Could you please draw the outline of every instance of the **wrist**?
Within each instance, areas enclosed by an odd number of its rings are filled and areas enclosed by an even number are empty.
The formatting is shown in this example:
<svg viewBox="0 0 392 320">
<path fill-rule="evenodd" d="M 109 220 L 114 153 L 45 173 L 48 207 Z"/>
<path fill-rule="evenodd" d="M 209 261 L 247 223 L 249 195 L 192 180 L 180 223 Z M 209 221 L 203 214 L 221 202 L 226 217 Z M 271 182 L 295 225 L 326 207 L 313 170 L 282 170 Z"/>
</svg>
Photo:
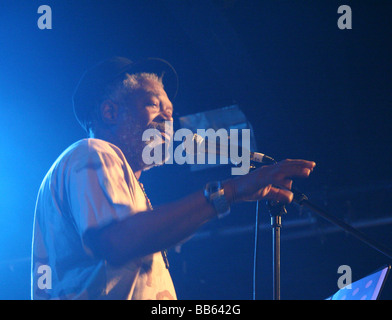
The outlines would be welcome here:
<svg viewBox="0 0 392 320">
<path fill-rule="evenodd" d="M 235 185 L 233 182 L 233 180 L 227 180 L 222 182 L 222 186 L 224 190 L 226 199 L 227 200 L 229 204 L 235 203 L 236 201 L 236 190 Z"/>
<path fill-rule="evenodd" d="M 230 213 L 230 204 L 228 200 L 227 201 L 227 196 L 226 191 L 223 185 L 220 181 L 213 181 L 206 184 L 204 191 L 204 195 L 207 200 L 214 208 L 218 217 L 220 218 L 224 217 Z M 230 198 L 231 196 L 229 192 Z"/>
</svg>

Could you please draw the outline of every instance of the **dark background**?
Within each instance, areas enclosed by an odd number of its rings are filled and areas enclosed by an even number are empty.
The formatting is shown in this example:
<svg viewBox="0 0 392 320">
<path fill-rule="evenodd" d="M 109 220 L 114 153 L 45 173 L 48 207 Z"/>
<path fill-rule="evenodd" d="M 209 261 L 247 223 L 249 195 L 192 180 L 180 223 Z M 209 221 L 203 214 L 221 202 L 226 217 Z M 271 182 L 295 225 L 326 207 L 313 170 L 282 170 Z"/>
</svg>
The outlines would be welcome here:
<svg viewBox="0 0 392 320">
<path fill-rule="evenodd" d="M 59 154 L 73 142 L 85 137 L 72 113 L 71 96 L 83 70 L 112 55 L 126 56 L 134 60 L 148 56 L 164 58 L 172 63 L 180 76 L 180 92 L 174 103 L 178 116 L 224 107 L 237 102 L 252 124 L 259 150 L 277 159 L 300 158 L 316 161 L 317 166 L 310 179 L 295 182 L 313 201 L 385 245 L 392 247 L 390 202 L 392 190 L 391 150 L 392 56 L 392 1 L 250 1 L 222 0 L 212 1 L 154 0 L 135 1 L 79 0 L 43 1 L 1 0 L 0 5 L 0 198 L 0 299 L 30 299 L 29 260 L 35 199 L 43 177 Z M 233 206 L 233 214 L 225 219 L 212 221 L 185 244 L 169 251 L 173 279 L 180 299 L 252 299 L 255 203 Z M 339 265 L 350 265 L 354 281 L 390 262 L 388 258 L 304 209 L 291 205 L 283 219 L 282 240 L 282 299 L 324 299 L 336 291 Z M 154 205 L 177 199 L 202 187 L 208 180 L 229 178 L 229 168 L 222 167 L 192 173 L 187 166 L 168 165 L 147 171 L 141 178 Z M 261 202 L 260 227 L 257 251 L 257 299 L 272 299 L 272 274 L 271 231 L 265 206 Z M 339 5 L 350 5 L 352 12 L 352 30 L 340 30 L 337 25 Z M 37 7 L 51 5 L 53 30 L 39 30 Z M 382 299 L 392 299 L 392 288 L 388 281 Z"/>
</svg>

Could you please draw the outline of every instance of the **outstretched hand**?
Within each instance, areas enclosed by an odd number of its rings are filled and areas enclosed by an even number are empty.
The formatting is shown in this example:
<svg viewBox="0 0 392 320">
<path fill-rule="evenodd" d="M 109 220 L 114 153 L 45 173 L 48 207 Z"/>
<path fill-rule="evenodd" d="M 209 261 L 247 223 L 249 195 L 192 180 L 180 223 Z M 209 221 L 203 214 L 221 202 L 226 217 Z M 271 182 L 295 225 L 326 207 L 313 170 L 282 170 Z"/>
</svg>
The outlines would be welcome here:
<svg viewBox="0 0 392 320">
<path fill-rule="evenodd" d="M 290 190 L 292 185 L 292 178 L 305 178 L 309 176 L 316 164 L 312 161 L 288 159 L 275 164 L 261 167 L 248 174 L 229 181 L 225 184 L 225 194 L 227 185 L 228 191 L 234 202 L 249 201 L 254 201 L 264 199 L 272 200 L 286 203 L 290 203 L 293 199 L 293 194 Z"/>
</svg>

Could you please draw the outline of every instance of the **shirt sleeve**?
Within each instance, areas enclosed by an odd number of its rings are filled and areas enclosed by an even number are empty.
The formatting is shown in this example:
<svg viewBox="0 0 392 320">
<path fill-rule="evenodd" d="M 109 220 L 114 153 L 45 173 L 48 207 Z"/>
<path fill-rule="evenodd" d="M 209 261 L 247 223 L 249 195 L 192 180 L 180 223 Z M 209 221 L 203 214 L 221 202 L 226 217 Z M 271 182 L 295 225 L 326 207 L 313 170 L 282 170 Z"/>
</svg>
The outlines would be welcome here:
<svg viewBox="0 0 392 320">
<path fill-rule="evenodd" d="M 102 227 L 112 222 L 121 220 L 136 212 L 136 207 L 132 200 L 134 199 L 126 178 L 124 161 L 114 153 L 98 151 L 93 148 L 89 148 L 88 152 L 77 158 L 74 165 L 71 170 L 69 178 L 68 193 L 70 208 L 79 234 L 82 239 L 84 234 L 89 228 L 98 227 Z"/>
</svg>

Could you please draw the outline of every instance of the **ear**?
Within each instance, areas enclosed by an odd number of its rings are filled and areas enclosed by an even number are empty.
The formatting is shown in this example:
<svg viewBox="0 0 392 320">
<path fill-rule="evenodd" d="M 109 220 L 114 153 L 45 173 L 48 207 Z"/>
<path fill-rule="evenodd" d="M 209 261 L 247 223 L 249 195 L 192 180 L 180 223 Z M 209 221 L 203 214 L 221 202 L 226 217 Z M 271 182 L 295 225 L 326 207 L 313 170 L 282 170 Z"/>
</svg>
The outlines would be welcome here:
<svg viewBox="0 0 392 320">
<path fill-rule="evenodd" d="M 111 125 L 115 124 L 117 122 L 119 111 L 119 107 L 116 103 L 111 100 L 106 100 L 101 103 L 100 110 L 100 116 L 103 122 L 103 123 Z"/>
</svg>

